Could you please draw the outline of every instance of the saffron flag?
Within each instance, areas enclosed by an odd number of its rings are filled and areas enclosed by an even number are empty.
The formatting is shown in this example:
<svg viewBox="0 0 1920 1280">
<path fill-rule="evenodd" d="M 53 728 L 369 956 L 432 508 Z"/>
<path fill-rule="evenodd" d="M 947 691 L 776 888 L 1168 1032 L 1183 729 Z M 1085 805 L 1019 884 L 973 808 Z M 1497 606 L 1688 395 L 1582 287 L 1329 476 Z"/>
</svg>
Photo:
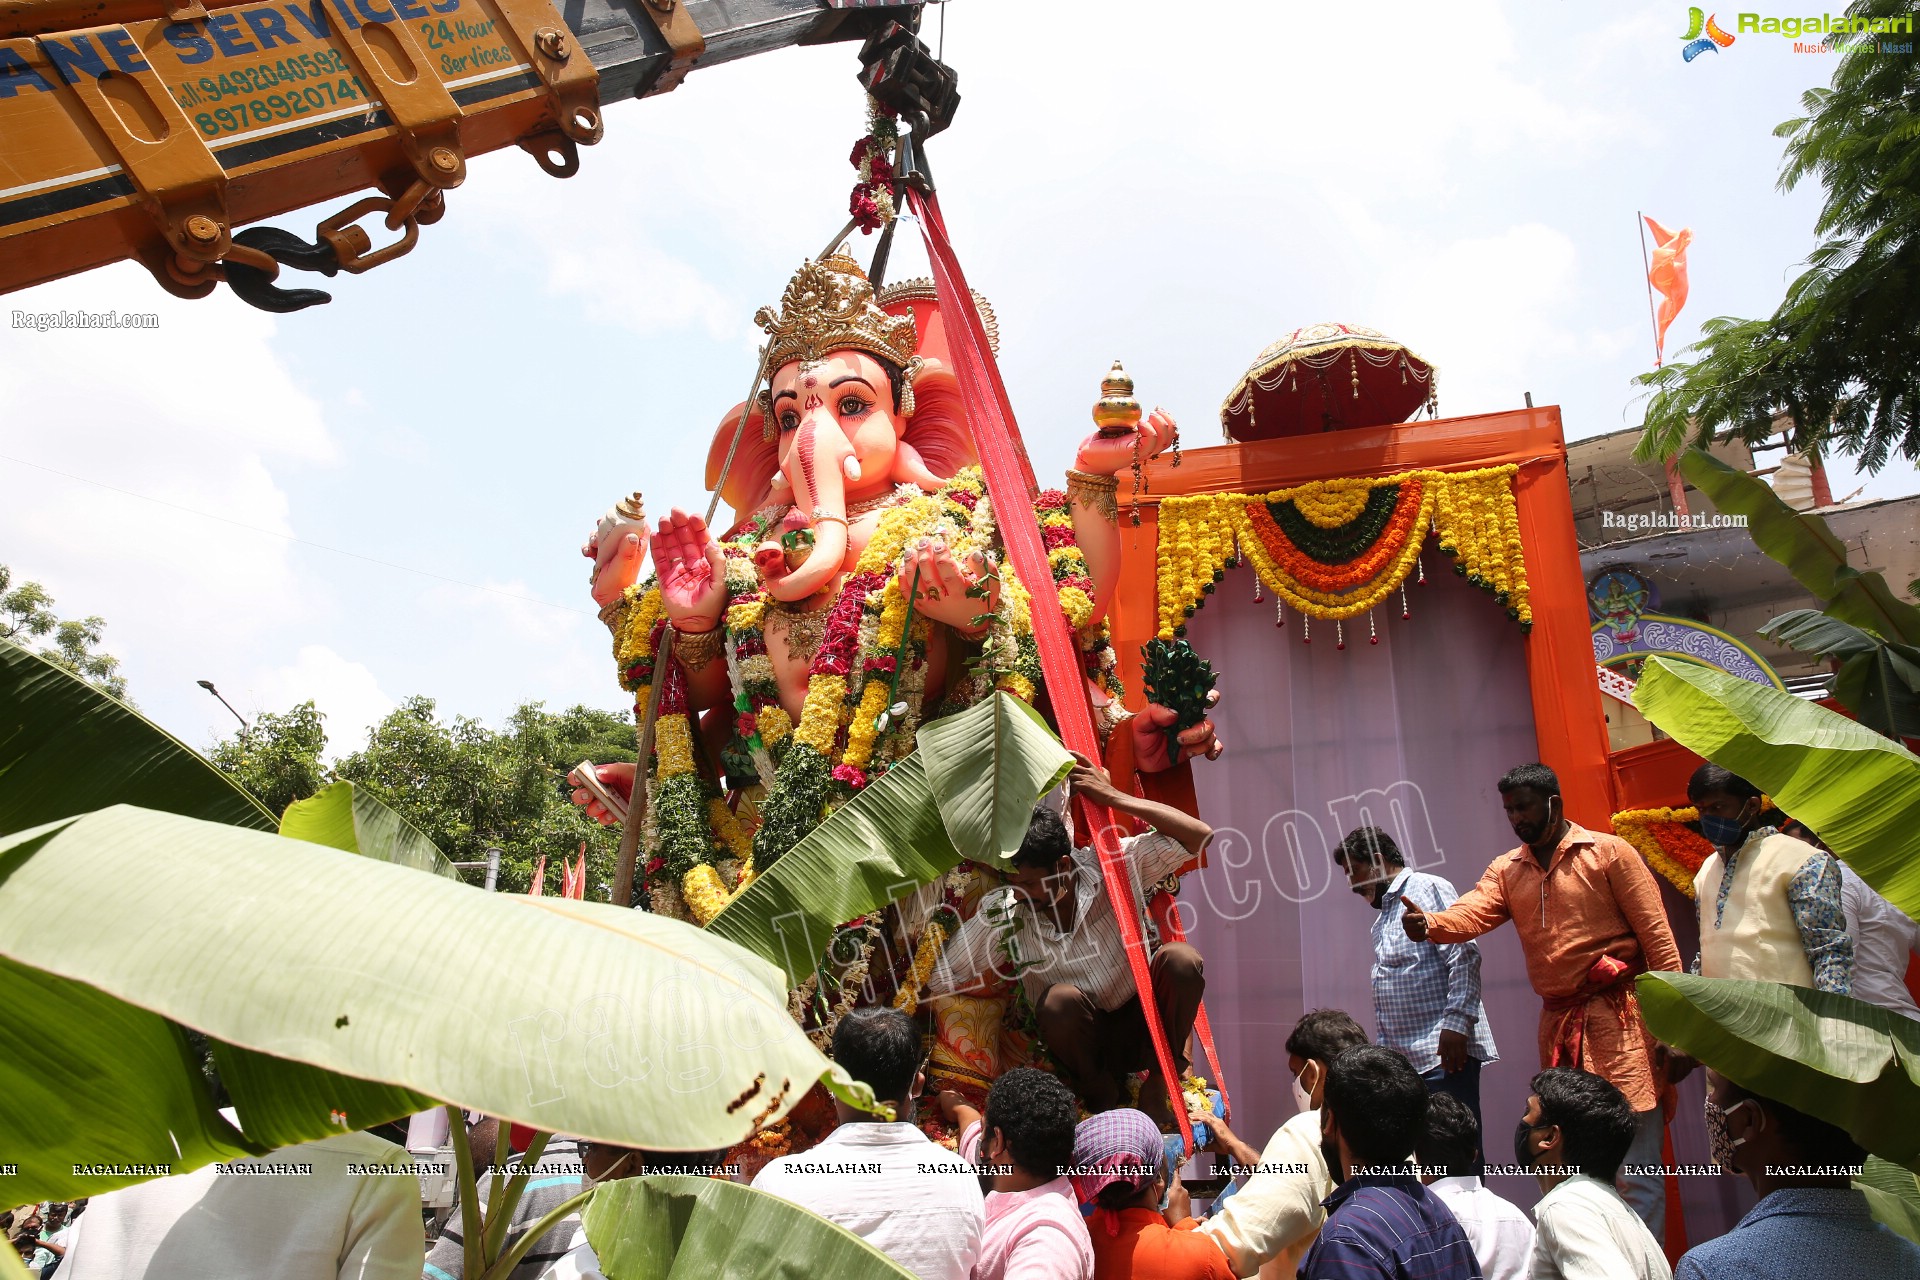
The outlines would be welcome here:
<svg viewBox="0 0 1920 1280">
<path fill-rule="evenodd" d="M 544 878 L 546 862 L 546 855 L 542 854 L 537 860 L 532 876 L 529 891 L 529 896 L 543 896 L 544 890 Z"/>
<path fill-rule="evenodd" d="M 1655 240 L 1647 282 L 1662 298 L 1655 321 L 1656 365 L 1664 359 L 1664 340 L 1670 325 L 1685 305 L 1689 293 L 1686 253 L 1692 239 L 1691 228 L 1683 228 L 1677 233 L 1668 231 L 1651 217 L 1643 217 Z"/>
</svg>

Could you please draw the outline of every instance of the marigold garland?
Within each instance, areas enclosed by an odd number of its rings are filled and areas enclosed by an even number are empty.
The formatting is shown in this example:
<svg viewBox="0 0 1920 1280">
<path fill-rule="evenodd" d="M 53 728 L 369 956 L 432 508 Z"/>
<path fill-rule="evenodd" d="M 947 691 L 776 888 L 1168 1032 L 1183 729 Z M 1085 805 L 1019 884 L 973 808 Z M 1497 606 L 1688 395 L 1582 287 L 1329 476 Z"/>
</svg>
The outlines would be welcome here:
<svg viewBox="0 0 1920 1280">
<path fill-rule="evenodd" d="M 1612 825 L 1615 833 L 1634 847 L 1653 870 L 1690 898 L 1694 896 L 1694 879 L 1704 861 L 1714 850 L 1710 842 L 1690 825 L 1699 819 L 1696 808 L 1654 808 L 1619 812 L 1612 816 Z"/>
<path fill-rule="evenodd" d="M 1328 479 L 1260 495 L 1222 493 L 1167 498 L 1161 503 L 1158 557 L 1159 636 L 1169 640 L 1184 634 L 1185 624 L 1233 563 L 1244 557 L 1280 601 L 1312 619 L 1336 621 L 1355 617 L 1381 604 L 1412 572 L 1427 532 L 1434 533 L 1441 551 L 1455 560 L 1455 571 L 1492 594 L 1526 630 L 1533 621 L 1512 484 L 1518 468 L 1512 464 L 1463 472 L 1417 471 L 1386 477 Z"/>
<path fill-rule="evenodd" d="M 911 968 L 893 1002 L 894 1007 L 910 1015 L 916 1012 L 921 994 L 937 963 L 947 937 L 946 928 L 937 921 L 928 921 L 917 946 Z"/>
</svg>

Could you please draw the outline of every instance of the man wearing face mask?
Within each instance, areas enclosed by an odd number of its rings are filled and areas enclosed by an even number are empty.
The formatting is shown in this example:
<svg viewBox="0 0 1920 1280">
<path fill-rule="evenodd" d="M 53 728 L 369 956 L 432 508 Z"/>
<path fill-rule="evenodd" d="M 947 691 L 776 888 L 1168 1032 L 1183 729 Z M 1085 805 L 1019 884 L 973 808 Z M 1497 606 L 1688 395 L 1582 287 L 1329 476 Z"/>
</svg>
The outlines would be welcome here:
<svg viewBox="0 0 1920 1280">
<path fill-rule="evenodd" d="M 1480 1073 L 1483 1064 L 1498 1060 L 1482 1004 L 1480 954 L 1474 942 L 1432 947 L 1411 941 L 1399 924 L 1401 902 L 1410 903 L 1430 912 L 1442 911 L 1460 897 L 1452 884 L 1441 877 L 1408 869 L 1393 836 L 1377 827 L 1363 826 L 1349 833 L 1333 851 L 1333 859 L 1346 873 L 1354 891 L 1377 912 L 1369 924 L 1374 951 L 1371 981 L 1379 1043 L 1405 1054 L 1433 1092 L 1447 1093 L 1465 1103 L 1480 1125 Z"/>
<path fill-rule="evenodd" d="M 1701 832 L 1716 848 L 1702 863 L 1694 882 L 1702 938 L 1695 971 L 1707 977 L 1777 982 L 1850 995 L 1855 945 L 1847 930 L 1838 862 L 1831 855 L 1762 823 L 1765 810 L 1759 787 L 1709 762 L 1695 771 L 1688 784 L 1688 799 L 1698 809 Z"/>
<path fill-rule="evenodd" d="M 1284 1044 L 1297 1113 L 1272 1135 L 1264 1150 L 1256 1150 L 1237 1137 L 1222 1119 L 1207 1115 L 1213 1136 L 1209 1149 L 1223 1153 L 1238 1173 L 1239 1190 L 1217 1203 L 1213 1214 L 1198 1229 L 1217 1244 L 1237 1276 L 1248 1277 L 1258 1273 L 1290 1278 L 1326 1216 L 1321 1202 L 1334 1185 L 1321 1150 L 1319 1108 L 1324 1093 L 1329 1063 L 1347 1050 L 1368 1044 L 1367 1034 L 1351 1016 L 1337 1009 L 1309 1011 L 1295 1026 Z"/>
<path fill-rule="evenodd" d="M 1665 1228 L 1665 1190 L 1659 1171 L 1663 1125 L 1659 1091 L 1665 1076 L 1664 1055 L 1656 1077 L 1656 1046 L 1643 1024 L 1633 992 L 1632 977 L 1647 970 L 1678 971 L 1683 967 L 1651 870 L 1630 844 L 1615 836 L 1591 832 L 1565 818 L 1557 776 L 1543 764 L 1526 764 L 1510 771 L 1498 783 L 1509 824 L 1522 844 L 1493 861 L 1476 886 L 1445 911 L 1429 913 L 1407 902 L 1402 922 L 1408 938 L 1452 944 L 1472 939 L 1512 920 L 1525 957 L 1530 981 L 1543 1002 L 1538 1046 L 1542 1067 L 1571 1066 L 1596 1073 L 1625 1095 L 1636 1117 L 1625 1193 L 1644 1222 L 1657 1233 Z"/>
<path fill-rule="evenodd" d="M 1674 1280 L 1801 1280 L 1812 1277 L 1851 1276 L 1881 1280 L 1920 1280 L 1920 1247 L 1873 1220 L 1865 1194 L 1851 1186 L 1851 1171 L 1863 1163 L 1867 1153 L 1844 1130 L 1770 1099 L 1755 1095 L 1710 1070 L 1707 1074 L 1710 1127 L 1716 1161 L 1731 1171 L 1744 1174 L 1760 1199 L 1731 1232 L 1696 1247 L 1681 1258 Z"/>
<path fill-rule="evenodd" d="M 1343 1052 L 1329 1065 L 1321 1113 L 1321 1151 L 1339 1186 L 1323 1202 L 1328 1218 L 1298 1273 L 1305 1280 L 1348 1280 L 1353 1277 L 1379 1277 L 1383 1280 L 1483 1280 L 1479 1263 L 1460 1225 L 1441 1199 L 1420 1182 L 1407 1160 L 1424 1131 L 1428 1097 L 1426 1086 L 1403 1055 L 1384 1046 L 1366 1045 Z"/>
<path fill-rule="evenodd" d="M 1533 1169 L 1544 1195 L 1535 1207 L 1536 1233 L 1530 1280 L 1671 1280 L 1672 1272 L 1652 1234 L 1615 1188 L 1614 1181 L 1633 1141 L 1636 1118 L 1620 1090 L 1594 1074 L 1569 1068 L 1552 1068 L 1534 1076 L 1526 1110 L 1514 1133 L 1515 1162 Z"/>
</svg>

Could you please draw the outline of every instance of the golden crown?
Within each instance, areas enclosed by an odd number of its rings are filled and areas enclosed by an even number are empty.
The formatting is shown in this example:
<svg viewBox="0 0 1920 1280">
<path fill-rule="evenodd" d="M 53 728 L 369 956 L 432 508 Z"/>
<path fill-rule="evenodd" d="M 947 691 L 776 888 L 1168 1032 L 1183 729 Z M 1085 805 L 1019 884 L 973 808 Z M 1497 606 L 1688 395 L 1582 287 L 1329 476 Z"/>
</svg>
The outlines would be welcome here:
<svg viewBox="0 0 1920 1280">
<path fill-rule="evenodd" d="M 838 350 L 861 350 L 910 373 L 916 369 L 917 328 L 911 315 L 895 317 L 875 304 L 873 287 L 856 261 L 843 253 L 835 253 L 817 262 L 807 261 L 788 283 L 777 314 L 772 307 L 761 307 L 754 321 L 769 334 L 766 369 L 769 376 L 791 360 L 817 361 Z"/>
</svg>

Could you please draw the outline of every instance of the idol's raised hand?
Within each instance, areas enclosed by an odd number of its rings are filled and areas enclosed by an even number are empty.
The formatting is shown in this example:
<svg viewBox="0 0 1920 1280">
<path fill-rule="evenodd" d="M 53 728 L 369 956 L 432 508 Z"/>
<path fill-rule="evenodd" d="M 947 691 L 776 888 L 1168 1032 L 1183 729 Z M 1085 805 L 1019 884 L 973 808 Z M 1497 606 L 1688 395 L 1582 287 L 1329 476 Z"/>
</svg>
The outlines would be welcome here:
<svg viewBox="0 0 1920 1280">
<path fill-rule="evenodd" d="M 709 631 L 720 622 L 725 605 L 725 561 L 719 547 L 712 541 L 702 518 L 675 507 L 669 517 L 660 521 L 651 542 L 665 610 L 676 629 L 692 634 Z"/>
<path fill-rule="evenodd" d="M 636 492 L 615 505 L 597 522 L 595 530 L 582 547 L 582 555 L 594 561 L 591 593 L 596 603 L 603 608 L 617 600 L 638 578 L 646 556 L 647 527 L 641 493 Z"/>
<path fill-rule="evenodd" d="M 1155 457 L 1172 443 L 1177 433 L 1177 423 L 1164 410 L 1156 408 L 1131 431 L 1116 436 L 1095 432 L 1082 441 L 1076 454 L 1075 469 L 1095 475 L 1115 475 L 1131 466 L 1137 458 L 1143 463 Z"/>
</svg>

